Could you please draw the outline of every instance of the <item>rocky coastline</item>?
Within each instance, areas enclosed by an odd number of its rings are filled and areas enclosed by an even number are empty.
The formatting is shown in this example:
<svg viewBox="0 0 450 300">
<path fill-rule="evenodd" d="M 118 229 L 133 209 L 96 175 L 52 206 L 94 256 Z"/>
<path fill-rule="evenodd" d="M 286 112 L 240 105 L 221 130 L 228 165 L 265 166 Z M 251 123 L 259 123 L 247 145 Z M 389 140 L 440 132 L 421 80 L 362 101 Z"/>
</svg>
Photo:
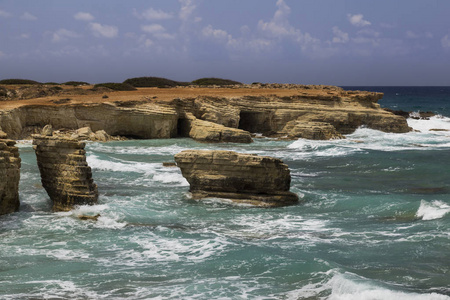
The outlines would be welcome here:
<svg viewBox="0 0 450 300">
<path fill-rule="evenodd" d="M 315 86 L 307 88 L 294 85 L 276 89 L 262 88 L 202 88 L 141 89 L 137 100 L 131 90 L 128 100 L 122 100 L 129 94 L 113 94 L 105 99 L 97 99 L 96 96 L 83 95 L 79 101 L 74 97 L 72 101 L 57 104 L 54 99 L 37 99 L 16 101 L 16 106 L 2 106 L 4 102 L 0 102 L 0 129 L 12 139 L 26 139 L 35 133 L 41 133 L 44 126 L 51 125 L 55 130 L 64 131 L 76 130 L 88 126 L 92 132 L 103 131 L 108 135 L 139 139 L 190 137 L 201 142 L 228 142 L 247 143 L 251 142 L 251 135 L 257 133 L 267 137 L 294 139 L 300 138 L 315 139 L 338 139 L 362 126 L 386 132 L 403 133 L 410 130 L 404 117 L 382 109 L 377 102 L 383 97 L 382 93 L 355 91 L 345 91 L 339 88 Z M 155 93 L 161 96 L 150 96 Z"/>
<path fill-rule="evenodd" d="M 129 139 L 163 139 L 179 137 L 189 137 L 200 142 L 215 143 L 222 142 L 251 143 L 255 134 L 279 139 L 340 139 L 362 126 L 387 132 L 402 133 L 410 131 L 405 118 L 380 108 L 378 101 L 384 94 L 359 91 L 345 91 L 338 87 L 287 85 L 267 85 L 255 84 L 250 86 L 214 87 L 179 87 L 167 89 L 143 89 L 122 93 L 112 93 L 107 97 L 91 94 L 72 95 L 68 100 L 60 101 L 54 98 L 35 98 L 16 101 L 0 101 L 0 156 L 2 184 L 0 188 L 0 214 L 13 212 L 19 208 L 18 185 L 20 174 L 20 159 L 14 140 L 33 138 L 43 185 L 54 204 L 53 210 L 70 210 L 76 205 L 97 203 L 98 194 L 97 188 L 86 160 L 83 140 L 102 141 Z M 231 199 L 237 202 L 253 204 L 259 206 L 281 206 L 296 203 L 299 197 L 289 191 L 290 175 L 287 166 L 275 158 L 247 155 L 228 152 L 207 153 L 198 151 L 181 153 L 175 159 L 183 174 L 190 183 L 194 198 L 215 197 Z"/>
</svg>

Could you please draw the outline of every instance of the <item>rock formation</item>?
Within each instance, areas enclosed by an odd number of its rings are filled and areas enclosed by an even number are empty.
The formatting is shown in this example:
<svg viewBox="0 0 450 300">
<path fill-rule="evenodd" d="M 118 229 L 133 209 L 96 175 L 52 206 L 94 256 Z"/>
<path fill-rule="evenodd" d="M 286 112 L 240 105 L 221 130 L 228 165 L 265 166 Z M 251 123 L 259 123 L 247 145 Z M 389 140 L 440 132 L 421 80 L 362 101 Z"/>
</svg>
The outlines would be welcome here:
<svg viewBox="0 0 450 300">
<path fill-rule="evenodd" d="M 183 175 L 190 184 L 190 188 L 193 198 L 198 199 L 210 197 L 223 198 L 230 199 L 235 202 L 252 204 L 264 207 L 289 205 L 298 202 L 298 196 L 289 191 L 291 179 L 288 166 L 279 159 L 265 156 L 260 156 L 249 154 L 242 154 L 230 151 L 185 150 L 175 155 L 175 160 Z"/>
<path fill-rule="evenodd" d="M 346 91 L 337 87 L 288 85 L 280 85 L 279 89 L 259 88 L 255 87 L 204 89 L 199 88 L 143 89 L 142 94 L 158 93 L 166 98 L 141 96 L 140 100 L 127 100 L 113 101 L 113 94 L 106 100 L 100 98 L 94 102 L 90 102 L 84 98 L 76 99 L 74 95 L 70 103 L 57 104 L 54 100 L 33 101 L 34 104 L 17 104 L 0 111 L 0 125 L 9 138 L 19 139 L 28 137 L 31 133 L 40 132 L 45 125 L 52 125 L 54 131 L 63 130 L 76 130 L 88 126 L 93 133 L 103 130 L 107 135 L 144 139 L 188 136 L 199 141 L 210 142 L 251 142 L 251 133 L 259 133 L 269 137 L 320 139 L 342 138 L 342 135 L 354 132 L 358 127 L 362 126 L 386 132 L 402 133 L 410 131 L 405 118 L 380 108 L 377 102 L 384 95 L 380 93 L 357 91 Z M 93 139 L 94 135 L 86 131 L 83 138 Z M 185 99 L 174 95 L 194 95 Z M 127 96 L 122 96 L 115 99 L 122 99 Z M 23 103 L 29 100 L 16 101 Z"/>
<path fill-rule="evenodd" d="M 34 148 L 36 153 L 38 167 L 40 171 L 42 184 L 53 203 L 53 211 L 66 211 L 70 210 L 77 205 L 91 205 L 97 203 L 98 196 L 97 185 L 93 182 L 91 170 L 86 161 L 85 152 L 85 143 L 72 139 L 53 137 L 49 136 L 35 135 L 33 141 Z"/>
<path fill-rule="evenodd" d="M 19 157 L 18 149 L 15 145 L 15 140 L 0 139 L 0 215 L 10 213 L 17 211 L 20 205 L 19 198 L 19 189 L 18 189 L 20 177 L 21 160 Z"/>
</svg>

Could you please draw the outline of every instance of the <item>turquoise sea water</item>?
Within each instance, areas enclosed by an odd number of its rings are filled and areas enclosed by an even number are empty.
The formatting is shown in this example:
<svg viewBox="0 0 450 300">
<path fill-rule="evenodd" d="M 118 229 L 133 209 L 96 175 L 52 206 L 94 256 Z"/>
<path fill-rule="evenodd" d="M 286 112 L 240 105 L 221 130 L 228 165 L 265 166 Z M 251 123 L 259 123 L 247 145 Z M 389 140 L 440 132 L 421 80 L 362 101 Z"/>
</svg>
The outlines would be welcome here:
<svg viewBox="0 0 450 300">
<path fill-rule="evenodd" d="M 430 129 L 450 129 L 450 89 L 442 96 L 434 87 L 424 101 L 424 90 L 414 92 L 412 88 L 384 88 L 390 91 L 379 104 L 397 109 L 431 111 L 444 114 L 427 120 L 409 120 L 409 124 L 418 131 L 402 134 L 390 134 L 364 128 L 359 129 L 344 140 L 326 141 L 278 141 L 270 139 L 257 139 L 250 145 L 224 144 L 206 145 L 188 139 L 148 140 L 88 144 L 86 148 L 90 165 L 100 193 L 99 205 L 82 207 L 70 212 L 52 213 L 50 200 L 41 186 L 34 153 L 29 142 L 19 144 L 22 161 L 22 171 L 20 187 L 21 211 L 0 218 L 0 299 L 450 299 L 450 131 L 430 131 Z M 200 202 L 190 199 L 187 185 L 178 168 L 163 167 L 162 162 L 173 161 L 173 155 L 185 149 L 225 149 L 278 157 L 290 166 L 292 178 L 291 190 L 300 196 L 301 204 L 282 208 L 262 209 L 215 199 Z M 98 222 L 78 220 L 77 214 L 100 215 Z"/>
</svg>

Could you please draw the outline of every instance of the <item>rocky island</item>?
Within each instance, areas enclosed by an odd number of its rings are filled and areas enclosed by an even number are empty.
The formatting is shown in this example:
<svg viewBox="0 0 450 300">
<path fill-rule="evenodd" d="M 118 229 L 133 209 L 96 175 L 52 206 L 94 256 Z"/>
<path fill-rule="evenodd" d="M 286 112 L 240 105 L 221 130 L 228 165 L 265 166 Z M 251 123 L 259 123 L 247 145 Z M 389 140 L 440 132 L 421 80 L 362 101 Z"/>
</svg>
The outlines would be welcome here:
<svg viewBox="0 0 450 300">
<path fill-rule="evenodd" d="M 186 150 L 175 155 L 175 161 L 180 168 L 183 175 L 190 184 L 190 191 L 194 199 L 212 198 L 210 197 L 230 199 L 235 202 L 250 204 L 261 207 L 273 207 L 290 205 L 298 202 L 298 196 L 289 191 L 291 179 L 289 167 L 279 159 L 265 156 L 238 153 L 231 151 Z"/>
</svg>

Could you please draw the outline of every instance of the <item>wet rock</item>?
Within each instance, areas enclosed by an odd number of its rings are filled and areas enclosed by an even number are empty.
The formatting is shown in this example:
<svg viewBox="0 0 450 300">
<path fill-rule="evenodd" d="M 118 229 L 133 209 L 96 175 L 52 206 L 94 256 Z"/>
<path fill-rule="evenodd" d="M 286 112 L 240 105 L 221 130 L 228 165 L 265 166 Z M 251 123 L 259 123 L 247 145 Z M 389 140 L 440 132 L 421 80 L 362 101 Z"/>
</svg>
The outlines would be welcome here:
<svg viewBox="0 0 450 300">
<path fill-rule="evenodd" d="M 33 137 L 33 143 L 36 154 L 38 167 L 40 171 L 42 184 L 53 203 L 53 211 L 67 211 L 72 209 L 78 205 L 91 205 L 97 203 L 98 195 L 97 185 L 93 182 L 91 168 L 87 165 L 84 147 L 85 143 L 73 139 L 35 135 Z"/>
<path fill-rule="evenodd" d="M 6 139 L 0 139 L 0 215 L 14 212 L 18 210 L 20 205 L 19 198 L 19 189 L 18 189 L 20 177 L 21 158 L 20 160 L 18 149 L 15 145 L 15 141 Z"/>
<path fill-rule="evenodd" d="M 212 197 L 230 199 L 235 202 L 252 204 L 258 206 L 264 207 L 289 205 L 298 202 L 298 196 L 289 191 L 291 179 L 290 172 L 288 166 L 279 159 L 270 157 L 238 153 L 231 151 L 186 150 L 175 155 L 175 160 L 183 175 L 190 184 L 190 188 L 193 198 L 197 199 L 208 198 Z"/>
</svg>

